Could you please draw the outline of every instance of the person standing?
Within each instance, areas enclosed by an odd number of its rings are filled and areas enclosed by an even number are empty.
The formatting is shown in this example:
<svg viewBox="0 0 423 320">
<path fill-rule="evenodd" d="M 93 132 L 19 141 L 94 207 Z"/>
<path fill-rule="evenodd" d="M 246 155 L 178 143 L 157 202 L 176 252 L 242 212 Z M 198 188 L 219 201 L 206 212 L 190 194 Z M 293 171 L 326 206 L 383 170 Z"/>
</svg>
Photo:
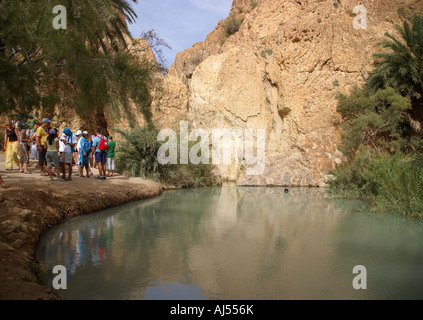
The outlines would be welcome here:
<svg viewBox="0 0 423 320">
<path fill-rule="evenodd" d="M 80 177 L 84 177 L 83 170 L 85 167 L 86 171 L 86 177 L 88 178 L 90 177 L 89 170 L 89 154 L 91 150 L 91 147 L 89 143 L 86 139 L 88 134 L 82 133 L 82 137 L 79 142 L 79 156 L 78 163 L 79 175 Z"/>
<path fill-rule="evenodd" d="M 30 138 L 27 133 L 27 123 L 23 123 L 20 125 L 19 140 L 19 151 L 20 159 L 19 157 L 20 169 L 20 173 L 31 174 L 28 170 L 29 156 L 28 148 L 30 140 Z"/>
<path fill-rule="evenodd" d="M 44 171 L 44 166 L 46 163 L 45 157 L 46 157 L 47 150 L 45 147 L 45 139 L 47 138 L 48 134 L 46 130 L 50 125 L 51 121 L 47 118 L 44 118 L 40 127 L 39 126 L 36 132 L 36 143 L 38 148 L 39 154 L 39 167 L 41 172 L 41 176 L 48 176 L 48 173 Z"/>
<path fill-rule="evenodd" d="M 22 120 L 23 120 L 23 116 L 19 114 L 17 117 L 17 119 L 15 123 L 15 129 L 19 132 Z"/>
<path fill-rule="evenodd" d="M 75 134 L 77 141 L 77 143 L 74 149 L 73 160 L 73 164 L 74 162 L 77 166 L 77 171 L 75 175 L 75 176 L 79 176 L 79 165 L 78 165 L 80 146 L 80 142 L 82 138 L 82 131 L 80 130 L 78 130 Z"/>
<path fill-rule="evenodd" d="M 76 137 L 71 131 L 69 128 L 65 128 L 62 135 L 60 141 L 64 142 L 64 150 L 61 155 L 60 164 L 62 171 L 62 178 L 66 181 L 72 181 L 72 166 L 74 150 L 77 142 Z M 66 176 L 66 165 L 68 166 L 68 169 L 69 173 L 67 178 Z"/>
<path fill-rule="evenodd" d="M 18 151 L 19 145 L 19 135 L 18 130 L 14 125 L 10 125 L 6 127 L 4 146 L 4 147 L 7 153 L 6 158 L 6 170 L 13 170 L 13 163 L 14 163 L 19 167 Z"/>
<path fill-rule="evenodd" d="M 92 166 L 95 169 L 97 166 L 97 164 L 95 160 L 95 152 L 91 152 Z M 92 149 L 93 147 L 93 146 L 95 135 L 92 135 L 90 139 L 91 145 Z"/>
<path fill-rule="evenodd" d="M 49 135 L 46 139 L 45 144 L 47 151 L 46 157 L 48 173 L 51 181 L 55 181 L 54 180 L 52 169 L 52 163 L 53 161 L 54 165 L 56 171 L 56 174 L 58 177 L 57 181 L 61 182 L 66 181 L 62 178 L 60 178 L 60 166 L 58 154 L 59 144 L 59 140 L 57 137 L 57 132 L 54 128 L 49 131 Z"/>
<path fill-rule="evenodd" d="M 88 165 L 89 177 L 94 175 L 91 169 L 93 156 L 92 149 L 92 141 L 91 137 L 88 132 L 89 131 L 85 131 L 82 133 L 86 136 L 85 138 L 87 141 L 90 147 L 89 149 L 88 160 Z"/>
<path fill-rule="evenodd" d="M 7 156 L 7 150 L 9 142 L 7 135 L 7 129 L 11 127 L 9 126 L 13 126 L 12 125 L 11 121 L 7 121 L 5 126 L 4 141 L 5 139 L 4 144 L 4 148 L 5 156 Z"/>
<path fill-rule="evenodd" d="M 31 141 L 31 150 L 30 159 L 35 160 L 39 160 L 38 149 L 38 147 L 36 141 L 36 132 L 40 125 L 36 122 L 33 127 L 33 132 L 30 137 Z"/>
<path fill-rule="evenodd" d="M 106 178 L 106 166 L 107 156 L 108 144 L 107 139 L 106 137 L 102 135 L 102 131 L 99 127 L 96 130 L 96 136 L 93 140 L 93 153 L 95 153 L 95 162 L 98 164 L 99 176 L 97 179 L 105 180 Z"/>
<path fill-rule="evenodd" d="M 109 136 L 108 147 L 108 155 L 106 167 L 107 173 L 107 177 L 113 177 L 114 175 L 115 166 L 114 162 L 115 154 L 116 142 L 114 141 L 112 136 Z"/>
</svg>

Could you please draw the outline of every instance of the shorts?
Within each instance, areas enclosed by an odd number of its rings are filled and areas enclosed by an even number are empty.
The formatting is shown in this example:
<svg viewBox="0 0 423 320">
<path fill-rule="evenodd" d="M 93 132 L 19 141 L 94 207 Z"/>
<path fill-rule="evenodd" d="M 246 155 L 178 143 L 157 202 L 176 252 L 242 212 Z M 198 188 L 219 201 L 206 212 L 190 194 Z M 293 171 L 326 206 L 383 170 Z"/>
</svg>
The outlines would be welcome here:
<svg viewBox="0 0 423 320">
<path fill-rule="evenodd" d="M 106 169 L 106 170 L 110 171 L 114 171 L 115 169 L 114 161 L 114 157 L 110 158 L 107 158 Z"/>
<path fill-rule="evenodd" d="M 31 152 L 30 157 L 32 159 L 38 160 L 39 159 L 38 152 L 38 147 L 36 143 L 33 143 L 31 148 Z"/>
<path fill-rule="evenodd" d="M 42 150 L 43 151 L 39 152 L 39 166 L 44 166 L 46 163 L 45 159 L 47 151 L 46 149 L 42 148 Z"/>
<path fill-rule="evenodd" d="M 52 162 L 54 163 L 55 169 L 59 169 L 60 167 L 59 158 L 57 154 L 57 152 L 52 151 L 48 151 L 46 155 L 47 167 L 48 169 L 52 169 Z"/>
<path fill-rule="evenodd" d="M 101 162 L 102 163 L 106 163 L 107 159 L 107 152 L 99 151 L 101 152 L 96 152 L 95 157 L 95 159 L 97 163 Z"/>
<path fill-rule="evenodd" d="M 61 157 L 60 162 L 63 163 L 68 164 L 72 164 L 73 158 L 73 153 L 71 152 L 63 152 L 61 155 Z"/>
</svg>

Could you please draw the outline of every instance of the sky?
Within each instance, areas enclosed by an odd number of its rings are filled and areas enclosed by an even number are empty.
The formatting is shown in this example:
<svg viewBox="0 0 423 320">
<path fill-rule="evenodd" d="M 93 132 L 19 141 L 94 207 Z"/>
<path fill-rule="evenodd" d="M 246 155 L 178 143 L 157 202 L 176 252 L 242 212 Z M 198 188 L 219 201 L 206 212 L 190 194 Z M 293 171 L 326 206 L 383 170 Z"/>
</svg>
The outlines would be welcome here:
<svg viewBox="0 0 423 320">
<path fill-rule="evenodd" d="M 171 46 L 172 49 L 162 48 L 166 63 L 167 68 L 174 62 L 176 54 L 191 47 L 196 43 L 205 40 L 207 35 L 216 27 L 219 21 L 226 18 L 229 14 L 233 0 L 138 0 L 138 3 L 133 5 L 138 17 L 137 21 L 133 24 L 129 24 L 129 30 L 134 38 L 139 38 L 142 32 L 154 29 L 158 36 Z"/>
</svg>

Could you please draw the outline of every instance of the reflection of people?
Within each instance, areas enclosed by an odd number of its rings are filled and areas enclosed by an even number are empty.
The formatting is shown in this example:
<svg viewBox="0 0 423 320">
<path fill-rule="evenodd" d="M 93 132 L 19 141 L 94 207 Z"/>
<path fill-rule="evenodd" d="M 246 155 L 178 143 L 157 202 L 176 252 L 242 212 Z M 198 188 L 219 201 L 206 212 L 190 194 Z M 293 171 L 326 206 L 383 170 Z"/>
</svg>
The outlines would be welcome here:
<svg viewBox="0 0 423 320">
<path fill-rule="evenodd" d="M 0 173 L 0 183 L 2 187 L 6 189 L 10 187 L 6 184 L 4 182 Z"/>
</svg>

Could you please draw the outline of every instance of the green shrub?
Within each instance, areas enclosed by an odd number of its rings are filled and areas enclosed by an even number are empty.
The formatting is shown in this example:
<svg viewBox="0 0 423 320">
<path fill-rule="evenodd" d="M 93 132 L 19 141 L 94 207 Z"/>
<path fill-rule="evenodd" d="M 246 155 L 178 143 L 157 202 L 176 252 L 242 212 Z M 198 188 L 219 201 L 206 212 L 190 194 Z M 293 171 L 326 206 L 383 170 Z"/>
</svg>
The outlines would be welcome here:
<svg viewBox="0 0 423 320">
<path fill-rule="evenodd" d="M 135 128 L 128 132 L 121 130 L 115 130 L 122 135 L 125 140 L 120 143 L 119 152 L 116 157 L 116 171 L 123 174 L 133 177 L 141 177 L 158 181 L 162 172 L 160 169 L 157 154 L 161 144 L 157 141 L 157 132 L 155 129 L 139 128 Z"/>
<path fill-rule="evenodd" d="M 35 278 L 35 282 L 40 285 L 45 285 L 47 281 L 47 277 L 45 272 L 42 266 L 33 261 L 30 261 L 26 263 L 28 268 L 34 276 Z M 27 281 L 31 281 L 31 279 L 26 279 Z"/>
<path fill-rule="evenodd" d="M 404 18 L 409 19 L 412 17 L 412 12 L 408 9 L 403 7 L 399 7 L 397 11 L 397 12 L 399 16 Z"/>
<path fill-rule="evenodd" d="M 390 152 L 403 151 L 408 148 L 410 142 L 405 135 L 407 113 L 411 106 L 410 99 L 402 97 L 398 92 L 391 88 L 381 89 L 373 94 L 366 90 L 355 88 L 349 96 L 341 95 L 338 98 L 339 102 L 337 111 L 340 112 L 344 119 L 342 126 L 343 132 L 342 144 L 340 149 L 350 160 L 354 157 L 357 151 L 360 146 L 367 146 L 373 148 L 379 152 L 389 151 Z"/>
<path fill-rule="evenodd" d="M 369 172 L 367 174 L 368 180 L 372 182 L 375 186 L 377 191 L 377 198 L 375 202 L 376 209 L 382 211 L 391 211 L 398 212 L 404 215 L 423 218 L 423 164 L 422 157 L 415 154 L 407 155 L 401 153 L 397 153 L 393 155 L 386 154 L 378 157 L 372 162 Z"/>
<path fill-rule="evenodd" d="M 351 17 L 355 17 L 355 15 L 353 11 L 353 10 L 348 8 L 348 9 L 345 10 L 346 13 Z"/>
<path fill-rule="evenodd" d="M 273 49 L 271 48 L 267 48 L 262 50 L 261 50 L 260 54 L 263 58 L 267 58 L 268 55 L 273 55 Z"/>
<path fill-rule="evenodd" d="M 423 214 L 423 156 L 415 154 L 405 154 L 400 152 L 393 154 L 385 153 L 379 154 L 369 149 L 361 148 L 356 157 L 351 161 L 340 165 L 331 173 L 336 178 L 330 181 L 330 185 L 333 189 L 334 194 L 349 198 L 359 198 L 368 199 L 374 206 L 374 211 L 383 212 L 393 212 L 408 216 L 422 218 Z"/>
<path fill-rule="evenodd" d="M 226 36 L 230 36 L 234 34 L 239 31 L 241 25 L 242 25 L 244 18 L 239 18 L 233 17 L 231 18 L 225 22 L 224 27 L 225 32 Z"/>
<path fill-rule="evenodd" d="M 153 180 L 180 188 L 195 188 L 211 186 L 215 186 L 219 184 L 216 178 L 212 172 L 212 166 L 207 164 L 193 165 L 195 164 L 181 165 L 164 165 L 160 164 L 157 155 L 162 143 L 157 140 L 158 133 L 157 129 L 144 127 L 145 128 L 137 127 L 128 132 L 121 130 L 115 130 L 119 133 L 123 135 L 124 141 L 120 143 L 119 152 L 116 157 L 116 171 L 131 177 L 140 177 Z"/>
</svg>

